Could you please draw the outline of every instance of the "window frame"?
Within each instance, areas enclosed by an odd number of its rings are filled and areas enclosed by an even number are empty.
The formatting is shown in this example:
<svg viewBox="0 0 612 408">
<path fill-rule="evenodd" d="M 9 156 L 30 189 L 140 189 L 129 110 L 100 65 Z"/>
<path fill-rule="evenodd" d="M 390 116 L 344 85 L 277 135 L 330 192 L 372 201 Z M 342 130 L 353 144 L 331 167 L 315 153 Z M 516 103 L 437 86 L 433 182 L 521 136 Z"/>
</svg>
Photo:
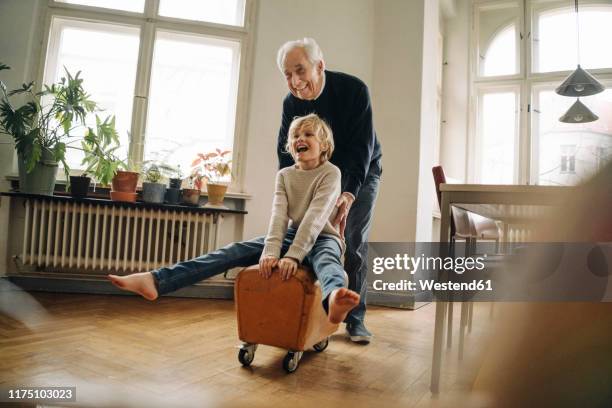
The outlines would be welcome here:
<svg viewBox="0 0 612 408">
<path fill-rule="evenodd" d="M 472 0 L 470 17 L 471 19 L 469 65 L 469 100 L 468 145 L 466 161 L 467 182 L 477 182 L 478 177 L 476 173 L 475 164 L 478 159 L 476 147 L 479 129 L 478 108 L 479 104 L 478 93 L 481 88 L 505 86 L 517 83 L 521 87 L 519 125 L 519 153 L 515 160 L 515 165 L 518 169 L 518 177 L 515 184 L 537 184 L 538 169 L 534 167 L 539 162 L 535 156 L 539 154 L 537 143 L 533 138 L 534 130 L 534 121 L 531 114 L 535 99 L 535 92 L 538 88 L 552 84 L 559 85 L 573 70 L 549 72 L 533 72 L 532 62 L 533 56 L 532 33 L 534 29 L 535 13 L 544 10 L 549 10 L 568 7 L 567 2 L 555 0 L 519 0 L 523 11 L 519 31 L 520 39 L 518 45 L 521 69 L 520 74 L 509 76 L 484 77 L 479 75 L 478 52 L 478 11 L 481 6 L 498 5 L 510 2 L 506 0 Z M 612 67 L 588 70 L 601 82 L 606 83 L 612 81 Z M 580 2 L 580 6 L 612 5 L 612 0 L 587 0 Z M 507 27 L 504 23 L 500 28 Z"/>
<path fill-rule="evenodd" d="M 154 44 L 157 30 L 195 35 L 199 35 L 238 42 L 240 51 L 232 157 L 232 180 L 229 191 L 244 192 L 244 157 L 246 157 L 246 136 L 251 75 L 247 67 L 251 66 L 254 55 L 254 34 L 256 26 L 256 13 L 258 0 L 244 0 L 244 26 L 238 26 L 158 16 L 159 0 L 145 0 L 145 8 L 143 13 L 58 2 L 54 0 L 48 0 L 44 19 L 43 38 L 38 68 L 36 76 L 38 89 L 42 89 L 43 79 L 48 68 L 47 57 L 52 37 L 50 28 L 54 17 L 78 21 L 131 26 L 140 28 L 140 41 L 132 113 L 131 131 L 132 139 L 130 144 L 128 161 L 132 165 L 141 164 L 144 157 L 145 138 Z"/>
</svg>

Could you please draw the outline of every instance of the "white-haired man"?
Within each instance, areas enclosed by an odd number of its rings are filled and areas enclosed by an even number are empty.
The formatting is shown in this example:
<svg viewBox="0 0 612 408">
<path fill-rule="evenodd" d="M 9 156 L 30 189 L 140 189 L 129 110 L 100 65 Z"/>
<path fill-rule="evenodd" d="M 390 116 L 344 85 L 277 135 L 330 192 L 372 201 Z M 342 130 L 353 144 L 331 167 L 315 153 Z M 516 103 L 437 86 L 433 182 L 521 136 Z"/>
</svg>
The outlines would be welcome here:
<svg viewBox="0 0 612 408">
<path fill-rule="evenodd" d="M 282 119 L 277 146 L 280 169 L 293 165 L 293 159 L 285 149 L 289 125 L 294 117 L 314 113 L 325 119 L 332 129 L 336 148 L 330 161 L 339 167 L 342 173 L 342 193 L 337 203 L 339 210 L 335 221 L 346 240 L 345 268 L 349 275 L 349 288 L 362 295 L 360 303 L 346 318 L 347 331 L 352 341 L 369 344 L 372 336 L 364 324 L 366 307 L 367 241 L 382 171 L 381 163 L 382 151 L 373 126 L 372 111 L 368 88 L 362 81 L 351 75 L 326 70 L 322 52 L 317 43 L 310 37 L 302 40 L 290 41 L 281 46 L 278 52 L 277 63 L 286 80 L 290 93 L 284 98 Z"/>
</svg>

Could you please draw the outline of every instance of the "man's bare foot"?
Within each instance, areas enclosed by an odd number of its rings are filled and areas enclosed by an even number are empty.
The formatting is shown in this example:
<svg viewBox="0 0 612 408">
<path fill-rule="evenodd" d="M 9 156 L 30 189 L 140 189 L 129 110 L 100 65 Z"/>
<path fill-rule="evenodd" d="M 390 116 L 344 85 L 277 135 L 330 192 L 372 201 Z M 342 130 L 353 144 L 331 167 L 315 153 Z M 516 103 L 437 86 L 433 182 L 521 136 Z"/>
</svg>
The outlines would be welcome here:
<svg viewBox="0 0 612 408">
<path fill-rule="evenodd" d="M 113 285 L 123 290 L 131 291 L 140 295 L 146 299 L 151 301 L 157 299 L 158 295 L 153 276 L 150 272 L 144 272 L 140 273 L 136 273 L 125 276 L 121 276 L 109 274 L 107 277 Z"/>
<path fill-rule="evenodd" d="M 351 310 L 359 304 L 360 295 L 353 291 L 346 288 L 340 288 L 335 290 L 330 294 L 328 303 L 329 305 L 328 319 L 331 324 L 340 324 L 346 317 L 349 311 Z"/>
</svg>

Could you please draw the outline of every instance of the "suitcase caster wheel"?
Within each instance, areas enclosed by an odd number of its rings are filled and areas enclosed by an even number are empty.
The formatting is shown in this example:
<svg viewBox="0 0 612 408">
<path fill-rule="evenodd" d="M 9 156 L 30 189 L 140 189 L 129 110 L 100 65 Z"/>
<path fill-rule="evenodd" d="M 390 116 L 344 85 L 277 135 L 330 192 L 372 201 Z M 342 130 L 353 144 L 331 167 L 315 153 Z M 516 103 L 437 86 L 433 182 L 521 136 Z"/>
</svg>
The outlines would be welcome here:
<svg viewBox="0 0 612 408">
<path fill-rule="evenodd" d="M 246 367 L 250 366 L 250 365 L 254 359 L 255 352 L 256 348 L 256 345 L 249 345 L 247 346 L 243 346 L 239 351 L 238 355 L 238 359 L 241 364 Z"/>
<path fill-rule="evenodd" d="M 299 365 L 299 362 L 303 353 L 301 352 L 288 352 L 283 361 L 283 367 L 287 373 L 292 373 L 296 371 Z"/>
<path fill-rule="evenodd" d="M 315 351 L 320 352 L 324 351 L 328 346 L 329 342 L 329 338 L 330 337 L 326 338 L 320 342 L 314 345 L 313 347 Z"/>
</svg>

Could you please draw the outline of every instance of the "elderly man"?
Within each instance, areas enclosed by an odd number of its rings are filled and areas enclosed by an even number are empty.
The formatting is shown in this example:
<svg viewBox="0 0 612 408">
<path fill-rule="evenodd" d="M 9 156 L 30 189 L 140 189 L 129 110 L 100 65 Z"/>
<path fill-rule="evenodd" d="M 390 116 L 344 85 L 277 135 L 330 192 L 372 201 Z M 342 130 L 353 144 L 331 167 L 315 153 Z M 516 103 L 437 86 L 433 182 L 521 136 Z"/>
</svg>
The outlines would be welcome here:
<svg viewBox="0 0 612 408">
<path fill-rule="evenodd" d="M 292 157 L 285 150 L 289 125 L 294 117 L 314 113 L 325 119 L 333 131 L 335 147 L 331 160 L 342 171 L 342 194 L 337 203 L 339 210 L 335 221 L 346 240 L 345 268 L 349 275 L 349 288 L 361 294 L 360 305 L 353 309 L 345 321 L 348 334 L 352 341 L 367 344 L 373 337 L 364 324 L 366 307 L 367 241 L 382 171 L 381 162 L 382 152 L 374 130 L 371 105 L 367 86 L 358 78 L 339 72 L 327 71 L 321 50 L 313 39 L 306 39 L 287 42 L 278 51 L 277 63 L 286 80 L 290 93 L 284 98 L 282 120 L 278 138 L 278 153 L 280 168 L 293 165 Z"/>
</svg>

